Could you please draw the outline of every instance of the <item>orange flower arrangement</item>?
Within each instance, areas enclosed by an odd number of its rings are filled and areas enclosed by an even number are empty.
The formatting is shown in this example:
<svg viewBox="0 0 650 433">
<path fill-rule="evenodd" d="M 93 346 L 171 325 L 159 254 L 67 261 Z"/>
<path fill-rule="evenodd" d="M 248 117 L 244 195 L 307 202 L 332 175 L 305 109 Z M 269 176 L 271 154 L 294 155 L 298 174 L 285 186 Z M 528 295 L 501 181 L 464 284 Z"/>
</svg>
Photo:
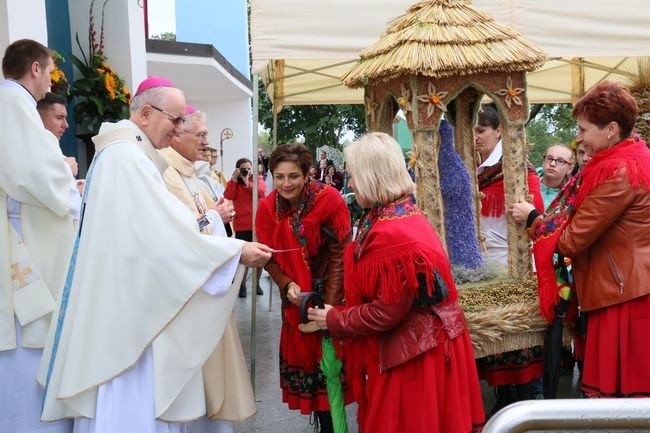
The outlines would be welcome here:
<svg viewBox="0 0 650 433">
<path fill-rule="evenodd" d="M 70 86 L 67 78 L 65 74 L 61 68 L 61 64 L 65 62 L 64 58 L 55 50 L 51 50 L 55 65 L 54 69 L 51 73 L 51 87 L 50 91 L 55 94 L 66 99 L 70 92 Z"/>
<path fill-rule="evenodd" d="M 108 0 L 103 1 L 101 12 L 100 38 L 97 42 L 93 11 L 95 0 L 91 0 L 89 15 L 89 48 L 87 58 L 77 36 L 76 40 L 82 55 L 82 59 L 72 55 L 71 57 L 74 64 L 79 70 L 83 77 L 74 81 L 70 94 L 76 98 L 74 110 L 77 121 L 91 131 L 98 129 L 102 121 L 113 121 L 128 118 L 131 96 L 123 81 L 119 76 L 108 64 L 108 60 L 104 54 L 104 10 Z"/>
</svg>

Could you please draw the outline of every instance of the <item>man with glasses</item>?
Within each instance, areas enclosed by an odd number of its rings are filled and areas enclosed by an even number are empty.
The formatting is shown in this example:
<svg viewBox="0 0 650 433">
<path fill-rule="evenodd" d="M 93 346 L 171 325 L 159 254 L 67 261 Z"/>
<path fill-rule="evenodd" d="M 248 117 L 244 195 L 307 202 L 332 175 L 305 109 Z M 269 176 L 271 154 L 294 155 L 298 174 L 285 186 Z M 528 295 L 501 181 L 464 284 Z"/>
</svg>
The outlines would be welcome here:
<svg viewBox="0 0 650 433">
<path fill-rule="evenodd" d="M 204 379 L 203 367 L 221 340 L 230 317 L 243 271 L 243 266 L 261 266 L 271 257 L 271 249 L 261 244 L 201 234 L 195 214 L 169 192 L 162 176 L 168 165 L 158 151 L 169 146 L 181 137 L 186 107 L 184 94 L 163 77 L 150 77 L 139 86 L 132 101 L 130 119 L 102 125 L 98 136 L 94 137 L 97 152 L 88 175 L 81 227 L 64 290 L 57 311 L 56 329 L 49 336 L 38 379 L 46 388 L 41 420 L 49 421 L 70 417 L 75 419 L 75 433 L 185 431 L 184 421 L 206 417 L 206 397 L 211 395 L 211 382 Z"/>
<path fill-rule="evenodd" d="M 235 214 L 232 204 L 224 201 L 223 196 L 215 202 L 202 188 L 202 182 L 198 179 L 195 168 L 195 162 L 203 159 L 204 150 L 208 144 L 208 132 L 205 113 L 197 111 L 194 107 L 187 105 L 186 118 L 180 138 L 172 142 L 170 147 L 160 150 L 161 154 L 169 165 L 163 175 L 165 182 L 171 193 L 181 200 L 195 215 L 199 221 L 204 217 L 208 220 L 202 223 L 207 224 L 202 231 L 208 233 L 225 234 L 223 224 L 231 221 Z"/>
<path fill-rule="evenodd" d="M 71 168 L 65 162 L 56 137 L 45 129 L 36 108 L 37 101 L 43 98 L 49 89 L 54 64 L 48 48 L 33 40 L 23 39 L 14 42 L 7 47 L 2 60 L 2 70 L 5 80 L 0 80 L 0 181 L 0 432 L 46 431 L 51 433 L 70 432 L 73 426 L 68 420 L 44 426 L 39 419 L 43 391 L 35 381 L 56 300 L 63 286 L 74 239 L 73 219 L 80 209 L 73 205 L 72 197 L 78 194 L 73 182 Z"/>
<path fill-rule="evenodd" d="M 202 233 L 220 236 L 227 236 L 224 223 L 229 223 L 235 215 L 232 203 L 224 200 L 223 196 L 215 202 L 202 188 L 204 184 L 198 178 L 195 171 L 195 162 L 202 158 L 203 150 L 208 144 L 208 131 L 205 112 L 197 111 L 193 106 L 188 105 L 185 114 L 186 120 L 179 140 L 173 141 L 170 147 L 159 151 L 170 165 L 162 176 L 171 193 L 193 212 L 198 222 L 205 218 L 208 225 Z M 221 342 L 213 352 L 203 368 L 205 378 L 210 381 L 211 387 L 206 390 L 218 389 L 219 391 L 207 397 L 208 405 L 207 412 L 219 427 L 218 431 L 224 433 L 233 431 L 232 419 L 244 419 L 253 415 L 256 410 L 254 398 L 234 316 L 231 314 Z M 214 431 L 218 426 L 205 426 L 205 421 L 201 421 L 208 431 Z M 236 404 L 224 404 L 225 399 L 236 402 Z M 231 362 L 226 363 L 226 355 Z"/>
<path fill-rule="evenodd" d="M 545 208 L 547 208 L 559 193 L 564 184 L 570 180 L 574 162 L 574 155 L 572 150 L 567 146 L 563 144 L 554 144 L 548 148 L 543 158 L 543 174 L 541 177 L 541 190 Z"/>
</svg>

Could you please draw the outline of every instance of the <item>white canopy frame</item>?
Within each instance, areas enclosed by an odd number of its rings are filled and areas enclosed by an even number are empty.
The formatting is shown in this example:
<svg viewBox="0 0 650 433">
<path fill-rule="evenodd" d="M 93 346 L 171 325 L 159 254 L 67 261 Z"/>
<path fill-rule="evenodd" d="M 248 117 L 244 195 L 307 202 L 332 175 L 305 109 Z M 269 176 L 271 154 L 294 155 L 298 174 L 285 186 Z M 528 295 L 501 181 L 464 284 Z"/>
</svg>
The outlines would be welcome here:
<svg viewBox="0 0 650 433">
<path fill-rule="evenodd" d="M 413 0 L 314 0 L 307 2 L 292 0 L 251 0 L 251 47 L 254 73 L 259 74 L 278 112 L 283 105 L 363 103 L 363 91 L 346 89 L 338 79 L 358 57 L 358 53 L 369 46 L 379 38 L 389 20 L 404 13 Z M 650 55 L 650 8 L 645 0 L 603 1 L 576 0 L 569 2 L 557 0 L 474 0 L 472 5 L 490 14 L 501 24 L 518 30 L 526 39 L 544 49 L 551 58 L 540 70 L 528 74 L 528 95 L 530 103 L 572 102 L 587 90 L 605 78 L 627 83 L 637 69 L 637 57 Z"/>
<path fill-rule="evenodd" d="M 363 104 L 363 89 L 347 89 L 339 79 L 358 58 L 359 53 L 380 38 L 388 21 L 404 13 L 414 0 L 250 0 L 251 10 L 250 26 L 252 61 L 252 72 L 254 76 L 253 109 L 253 125 L 257 125 L 258 81 L 262 80 L 273 103 L 273 148 L 277 145 L 277 115 L 284 105 Z M 597 2 L 589 0 L 473 0 L 473 6 L 490 14 L 501 24 L 518 30 L 526 39 L 544 49 L 551 58 L 538 70 L 527 74 L 528 97 L 529 103 L 550 103 L 573 102 L 602 80 L 609 79 L 628 84 L 637 71 L 637 58 L 650 55 L 650 8 L 645 0 L 602 0 Z M 252 385 L 255 390 L 256 337 L 256 300 L 254 295 L 252 300 L 251 363 Z M 254 158 L 257 154 L 259 137 L 256 126 L 253 138 Z M 269 289 L 269 313 L 272 305 L 272 289 Z M 257 200 L 254 196 L 253 219 L 257 210 Z M 254 195 L 257 190 L 257 177 L 254 176 Z M 257 280 L 253 274 L 253 294 Z"/>
</svg>

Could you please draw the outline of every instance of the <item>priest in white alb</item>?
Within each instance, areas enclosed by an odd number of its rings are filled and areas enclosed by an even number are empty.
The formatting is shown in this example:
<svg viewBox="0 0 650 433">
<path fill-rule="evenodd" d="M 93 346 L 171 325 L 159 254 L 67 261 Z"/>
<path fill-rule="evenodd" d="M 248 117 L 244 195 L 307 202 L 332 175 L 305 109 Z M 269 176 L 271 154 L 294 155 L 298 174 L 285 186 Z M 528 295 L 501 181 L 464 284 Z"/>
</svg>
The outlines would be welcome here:
<svg viewBox="0 0 650 433">
<path fill-rule="evenodd" d="M 2 63 L 5 80 L 0 82 L 0 364 L 0 432 L 30 432 L 65 433 L 71 431 L 73 425 L 69 421 L 47 424 L 39 422 L 43 393 L 35 381 L 56 300 L 63 286 L 74 239 L 73 216 L 79 212 L 79 197 L 70 168 L 65 162 L 56 137 L 44 127 L 36 108 L 37 101 L 44 97 L 50 86 L 50 73 L 54 66 L 49 49 L 36 41 L 25 39 L 14 42 L 6 48 Z"/>
<path fill-rule="evenodd" d="M 184 126 L 179 140 L 173 140 L 171 146 L 159 151 L 169 165 L 163 174 L 163 178 L 170 192 L 184 204 L 204 226 L 201 232 L 215 236 L 226 236 L 225 223 L 229 223 L 235 214 L 233 205 L 222 198 L 214 203 L 211 197 L 202 187 L 204 185 L 195 172 L 196 162 L 201 158 L 208 143 L 208 131 L 206 114 L 189 105 L 186 109 Z M 202 421 L 193 424 L 191 430 L 203 433 L 229 433 L 234 431 L 233 421 L 242 420 L 255 414 L 256 410 L 255 400 L 235 320 L 232 313 L 222 339 L 204 365 L 203 372 L 206 388 L 206 414 L 212 421 L 208 422 Z"/>
<path fill-rule="evenodd" d="M 179 138 L 186 108 L 184 95 L 164 78 L 150 77 L 139 86 L 132 102 L 130 119 L 113 124 L 104 123 L 95 139 L 96 154 L 87 176 L 80 230 L 61 300 L 58 305 L 56 326 L 52 326 L 39 372 L 39 381 L 46 386 L 42 420 L 49 421 L 69 417 L 75 418 L 75 433 L 164 433 L 186 431 L 188 421 L 203 418 L 206 413 L 205 384 L 201 368 L 219 343 L 229 319 L 244 266 L 259 266 L 271 257 L 271 249 L 263 245 L 201 234 L 196 216 L 167 190 L 162 175 L 168 165 L 157 152 Z"/>
</svg>

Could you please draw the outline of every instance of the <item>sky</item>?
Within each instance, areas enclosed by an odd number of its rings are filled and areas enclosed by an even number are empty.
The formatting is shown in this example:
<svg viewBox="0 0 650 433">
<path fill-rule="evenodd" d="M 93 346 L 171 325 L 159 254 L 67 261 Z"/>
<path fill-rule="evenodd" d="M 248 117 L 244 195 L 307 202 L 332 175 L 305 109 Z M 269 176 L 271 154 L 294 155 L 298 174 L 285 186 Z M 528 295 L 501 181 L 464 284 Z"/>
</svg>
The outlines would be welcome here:
<svg viewBox="0 0 650 433">
<path fill-rule="evenodd" d="M 155 35 L 167 32 L 176 33 L 175 16 L 175 0 L 148 0 L 148 11 L 149 33 L 151 35 Z"/>
</svg>

